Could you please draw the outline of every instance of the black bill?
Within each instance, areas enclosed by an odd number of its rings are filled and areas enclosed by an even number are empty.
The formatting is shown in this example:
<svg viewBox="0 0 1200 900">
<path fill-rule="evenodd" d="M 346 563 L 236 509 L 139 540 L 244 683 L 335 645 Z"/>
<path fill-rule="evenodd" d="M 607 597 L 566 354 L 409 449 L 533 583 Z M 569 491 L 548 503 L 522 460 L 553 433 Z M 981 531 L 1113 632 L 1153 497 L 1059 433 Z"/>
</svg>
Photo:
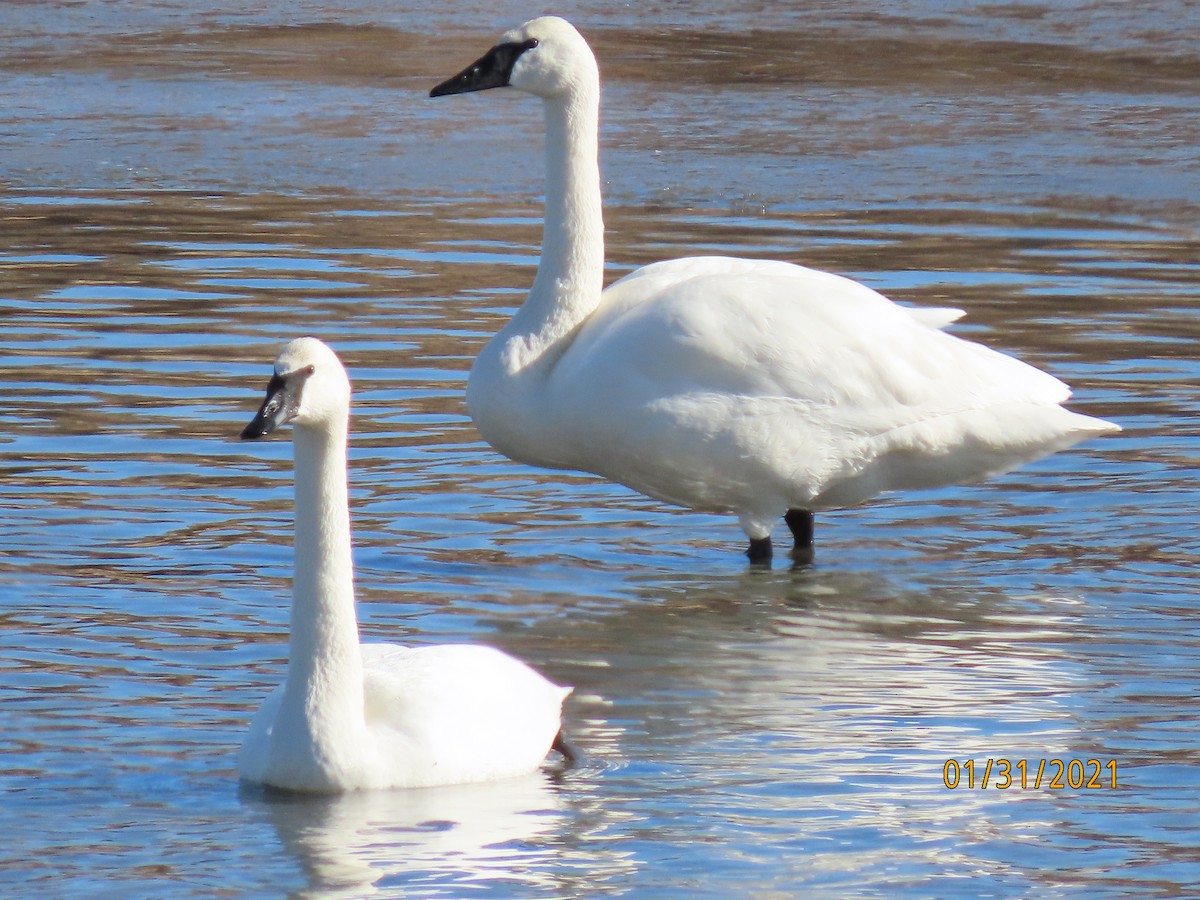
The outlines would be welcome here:
<svg viewBox="0 0 1200 900">
<path fill-rule="evenodd" d="M 246 440 L 257 439 L 265 436 L 274 430 L 290 421 L 295 415 L 299 407 L 298 391 L 292 390 L 287 379 L 275 374 L 268 385 L 264 402 L 253 419 L 241 433 L 241 439 Z"/>
<path fill-rule="evenodd" d="M 520 43 L 512 42 L 499 44 L 478 60 L 458 74 L 436 86 L 430 92 L 431 97 L 458 94 L 508 86 L 515 63 L 522 53 L 537 46 L 538 42 L 535 38 Z"/>
</svg>

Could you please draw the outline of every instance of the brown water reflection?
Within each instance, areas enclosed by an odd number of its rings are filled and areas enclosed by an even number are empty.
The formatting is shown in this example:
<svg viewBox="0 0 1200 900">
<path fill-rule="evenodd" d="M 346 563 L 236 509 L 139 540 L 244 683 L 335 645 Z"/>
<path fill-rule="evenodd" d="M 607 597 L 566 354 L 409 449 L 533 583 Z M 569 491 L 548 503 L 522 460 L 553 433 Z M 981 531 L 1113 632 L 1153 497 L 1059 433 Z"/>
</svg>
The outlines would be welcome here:
<svg viewBox="0 0 1200 900">
<path fill-rule="evenodd" d="M 1182 49 L 1151 54 L 1057 42 L 969 39 L 931 29 L 904 29 L 902 33 L 865 32 L 858 21 L 851 28 L 787 27 L 730 32 L 716 29 L 597 27 L 591 40 L 608 79 L 669 84 L 678 87 L 694 83 L 765 85 L 847 84 L 910 90 L 913 86 L 993 95 L 998 88 L 1043 92 L 1085 91 L 1195 93 L 1200 76 L 1200 54 Z M 4 68 L 23 71 L 99 70 L 153 77 L 154 73 L 205 72 L 242 77 L 363 84 L 392 79 L 439 75 L 438 59 L 466 56 L 496 34 L 472 28 L 432 40 L 430 35 L 382 25 L 311 21 L 299 24 L 227 26 L 214 29 L 111 34 L 98 45 L 62 48 L 61 43 L 17 48 L 4 56 Z"/>
<path fill-rule="evenodd" d="M 1097 204 L 1100 216 L 1147 206 L 1184 218 L 1195 199 L 1199 57 L 1182 35 L 1197 16 L 1187 3 L 1164 3 L 1158 14 L 1172 29 L 1120 29 L 1094 8 L 1070 17 L 1047 7 L 963 4 L 956 15 L 882 16 L 871 5 L 763 12 L 696 10 L 686 24 L 666 10 L 651 10 L 636 30 L 621 13 L 575 16 L 597 47 L 608 86 L 604 131 L 609 192 L 621 201 L 826 207 L 832 196 L 846 209 L 907 200 L 1030 197 Z M 14 183 L 84 187 L 350 191 L 365 195 L 537 192 L 541 184 L 522 141 L 538 142 L 536 109 L 515 99 L 470 103 L 470 129 L 458 109 L 427 100 L 427 88 L 521 16 L 498 7 L 479 15 L 416 13 L 401 7 L 315 8 L 286 15 L 217 8 L 201 19 L 156 7 L 48 23 L 27 12 L 0 50 L 0 68 L 11 76 L 0 92 L 10 125 L 0 136 Z"/>
</svg>

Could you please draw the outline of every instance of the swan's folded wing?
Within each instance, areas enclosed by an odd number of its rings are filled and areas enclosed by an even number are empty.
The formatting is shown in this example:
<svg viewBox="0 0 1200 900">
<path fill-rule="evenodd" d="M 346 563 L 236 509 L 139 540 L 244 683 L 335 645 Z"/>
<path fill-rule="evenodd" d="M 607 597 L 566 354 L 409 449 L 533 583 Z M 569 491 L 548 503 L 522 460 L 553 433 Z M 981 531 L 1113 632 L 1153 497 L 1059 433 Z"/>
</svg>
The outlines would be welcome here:
<svg viewBox="0 0 1200 900">
<path fill-rule="evenodd" d="M 881 489 L 863 474 L 873 467 L 885 486 L 947 484 L 941 470 L 979 477 L 1039 455 L 1038 448 L 1071 444 L 1098 422 L 1058 408 L 1071 392 L 1063 382 L 1010 356 L 937 330 L 951 318 L 948 310 L 917 316 L 864 286 L 838 276 L 780 263 L 705 258 L 653 265 L 617 283 L 556 365 L 551 406 L 568 419 L 582 468 L 605 475 L 653 496 L 699 508 L 732 508 L 749 484 L 790 486 L 792 502 L 816 501 L 836 484 L 857 479 L 854 494 L 835 503 L 855 502 Z M 885 456 L 896 463 L 899 474 L 873 465 Z"/>
<path fill-rule="evenodd" d="M 603 385 L 595 397 L 618 398 L 621 404 L 658 401 L 673 395 L 720 393 L 735 397 L 788 399 L 807 409 L 825 409 L 866 418 L 865 427 L 888 428 L 905 424 L 905 419 L 1023 399 L 1038 403 L 1060 403 L 1070 395 L 1066 384 L 1003 353 L 942 333 L 932 325 L 947 324 L 955 311 L 939 310 L 918 314 L 849 279 L 785 263 L 717 258 L 696 258 L 649 266 L 614 284 L 559 363 L 554 379 L 578 396 L 587 396 L 586 384 Z"/>
<path fill-rule="evenodd" d="M 368 725 L 378 734 L 391 731 L 380 750 L 386 754 L 389 740 L 397 753 L 420 754 L 414 765 L 426 764 L 431 773 L 430 780 L 444 780 L 449 772 L 458 773 L 451 781 L 479 780 L 531 771 L 541 763 L 560 727 L 561 705 L 570 690 L 553 684 L 524 663 L 494 648 L 476 645 L 442 645 L 417 648 L 364 644 L 365 696 Z"/>
</svg>

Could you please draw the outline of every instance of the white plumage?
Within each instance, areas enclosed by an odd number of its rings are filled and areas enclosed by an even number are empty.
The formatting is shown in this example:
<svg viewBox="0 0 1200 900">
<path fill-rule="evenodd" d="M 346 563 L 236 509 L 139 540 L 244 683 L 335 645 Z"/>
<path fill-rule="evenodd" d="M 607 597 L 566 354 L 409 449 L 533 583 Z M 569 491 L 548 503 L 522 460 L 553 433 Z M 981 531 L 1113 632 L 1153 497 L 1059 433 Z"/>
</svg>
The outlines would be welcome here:
<svg viewBox="0 0 1200 900">
<path fill-rule="evenodd" d="M 525 664 L 496 649 L 477 645 L 443 645 L 411 648 L 390 644 L 360 644 L 355 613 L 346 460 L 350 383 L 340 362 L 330 348 L 312 337 L 290 342 L 279 356 L 263 407 L 242 436 L 255 439 L 288 422 L 294 425 L 296 481 L 296 553 L 288 669 L 285 682 L 268 697 L 253 720 L 242 749 L 239 773 L 244 780 L 296 791 L 331 792 L 361 789 L 421 787 L 497 779 L 531 772 L 539 766 L 559 735 L 561 705 L 570 690 L 553 684 Z"/>
<path fill-rule="evenodd" d="M 473 66 L 433 90 L 435 96 L 509 85 L 542 97 L 545 108 L 547 172 L 544 247 L 536 279 L 522 308 L 482 351 L 471 370 L 467 395 L 470 412 L 483 437 L 502 454 L 533 465 L 593 472 L 657 499 L 699 510 L 734 513 L 751 542 L 751 559 L 769 559 L 771 523 L 786 511 L 800 550 L 809 537 L 795 516 L 859 503 L 884 492 L 965 482 L 989 477 L 1118 426 L 1061 408 L 1071 392 L 1063 382 L 1016 359 L 940 331 L 963 313 L 945 309 L 908 309 L 849 279 L 783 262 L 711 257 L 678 259 L 641 268 L 602 290 L 604 247 L 597 144 L 599 77 L 594 57 L 580 34 L 565 20 L 544 16 L 515 29 Z"/>
</svg>

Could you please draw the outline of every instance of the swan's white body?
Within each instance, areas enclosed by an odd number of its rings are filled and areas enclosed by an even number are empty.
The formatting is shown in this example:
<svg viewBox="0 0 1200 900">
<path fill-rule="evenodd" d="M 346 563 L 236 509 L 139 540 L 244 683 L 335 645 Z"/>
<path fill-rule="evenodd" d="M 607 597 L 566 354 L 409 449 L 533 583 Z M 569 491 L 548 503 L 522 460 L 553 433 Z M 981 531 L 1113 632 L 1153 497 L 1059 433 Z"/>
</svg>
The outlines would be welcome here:
<svg viewBox="0 0 1200 900">
<path fill-rule="evenodd" d="M 597 141 L 599 78 L 593 54 L 577 31 L 562 19 L 546 16 L 509 33 L 489 56 L 435 90 L 435 95 L 499 86 L 471 81 L 497 52 L 510 62 L 506 83 L 544 98 L 547 167 L 544 247 L 535 282 L 524 304 L 479 355 L 470 372 L 467 396 L 471 416 L 484 438 L 503 454 L 527 464 L 592 472 L 659 499 L 697 510 L 734 512 L 752 542 L 768 538 L 773 521 L 789 509 L 810 511 L 856 504 L 886 491 L 976 481 L 1118 426 L 1064 410 L 1070 389 L 1059 380 L 1011 357 L 940 331 L 961 314 L 958 310 L 908 309 L 849 279 L 783 262 L 709 257 L 679 259 L 646 266 L 602 290 L 604 251 Z"/>
<path fill-rule="evenodd" d="M 241 751 L 240 774 L 244 780 L 290 790 L 320 792 L 443 785 L 503 778 L 533 771 L 541 764 L 560 729 L 561 704 L 569 691 L 548 681 L 525 664 L 493 648 L 475 645 L 449 645 L 412 648 L 389 644 L 360 644 L 355 614 L 346 461 L 350 384 L 334 352 L 316 339 L 306 338 L 289 343 L 276 363 L 277 402 L 273 408 L 271 394 L 244 436 L 257 437 L 288 420 L 294 424 L 296 515 L 295 567 L 288 668 L 285 682 L 268 697 L 254 719 Z"/>
</svg>

